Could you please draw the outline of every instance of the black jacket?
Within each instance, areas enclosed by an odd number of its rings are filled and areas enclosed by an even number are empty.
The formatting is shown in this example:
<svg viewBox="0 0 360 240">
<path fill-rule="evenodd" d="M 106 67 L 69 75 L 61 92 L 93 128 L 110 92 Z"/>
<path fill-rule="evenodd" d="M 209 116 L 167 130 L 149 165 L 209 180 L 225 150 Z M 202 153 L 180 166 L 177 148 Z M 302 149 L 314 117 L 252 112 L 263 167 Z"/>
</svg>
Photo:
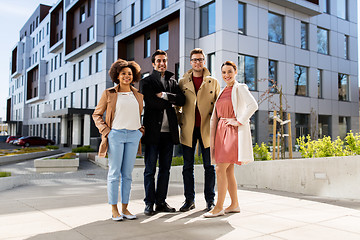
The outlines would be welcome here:
<svg viewBox="0 0 360 240">
<path fill-rule="evenodd" d="M 145 104 L 144 109 L 143 125 L 145 126 L 145 134 L 142 140 L 144 144 L 159 144 L 160 133 L 161 129 L 164 111 L 166 111 L 168 119 L 171 136 L 174 144 L 179 144 L 179 134 L 177 117 L 173 105 L 178 106 L 183 106 L 185 103 L 185 97 L 178 85 L 176 80 L 172 76 L 174 74 L 166 70 L 165 75 L 166 89 L 161 82 L 161 73 L 155 70 L 153 70 L 152 74 L 146 77 L 140 81 L 140 91 L 144 96 L 144 100 Z M 166 92 L 167 94 L 168 100 L 157 97 L 156 94 L 161 92 Z"/>
</svg>

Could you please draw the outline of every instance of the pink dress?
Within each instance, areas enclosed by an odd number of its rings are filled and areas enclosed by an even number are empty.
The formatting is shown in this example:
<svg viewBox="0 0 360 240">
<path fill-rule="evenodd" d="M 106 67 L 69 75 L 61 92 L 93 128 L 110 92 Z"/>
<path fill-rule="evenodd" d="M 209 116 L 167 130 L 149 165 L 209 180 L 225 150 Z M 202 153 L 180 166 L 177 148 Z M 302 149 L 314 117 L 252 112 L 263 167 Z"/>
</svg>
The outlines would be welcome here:
<svg viewBox="0 0 360 240">
<path fill-rule="evenodd" d="M 234 110 L 232 104 L 231 97 L 232 87 L 226 87 L 219 98 L 216 104 L 216 112 L 219 119 L 216 132 L 215 139 L 215 157 L 216 163 L 232 163 L 241 165 L 241 162 L 238 161 L 238 127 L 232 126 L 230 125 L 226 126 L 225 119 L 220 118 L 235 118 Z"/>
</svg>

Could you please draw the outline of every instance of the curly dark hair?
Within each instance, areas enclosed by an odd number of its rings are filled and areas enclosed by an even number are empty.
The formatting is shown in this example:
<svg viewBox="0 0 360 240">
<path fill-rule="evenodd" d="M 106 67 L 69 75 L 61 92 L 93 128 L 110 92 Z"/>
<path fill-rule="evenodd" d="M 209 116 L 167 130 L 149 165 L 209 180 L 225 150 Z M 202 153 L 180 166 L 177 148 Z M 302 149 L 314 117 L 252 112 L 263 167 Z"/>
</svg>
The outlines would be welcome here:
<svg viewBox="0 0 360 240">
<path fill-rule="evenodd" d="M 122 59 L 118 59 L 112 64 L 109 71 L 109 75 L 111 79 L 114 83 L 119 84 L 119 80 L 118 78 L 119 74 L 123 68 L 129 67 L 131 69 L 133 76 L 133 81 L 131 82 L 138 82 L 140 79 L 140 75 L 141 67 L 134 61 L 127 61 Z"/>
</svg>

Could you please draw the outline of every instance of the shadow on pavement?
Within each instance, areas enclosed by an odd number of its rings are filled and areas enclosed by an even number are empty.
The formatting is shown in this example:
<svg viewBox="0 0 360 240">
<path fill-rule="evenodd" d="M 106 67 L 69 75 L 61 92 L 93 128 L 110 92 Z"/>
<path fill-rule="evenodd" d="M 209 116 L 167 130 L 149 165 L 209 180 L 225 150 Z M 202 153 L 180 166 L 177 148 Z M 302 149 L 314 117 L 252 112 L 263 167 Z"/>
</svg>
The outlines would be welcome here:
<svg viewBox="0 0 360 240">
<path fill-rule="evenodd" d="M 206 219 L 201 216 L 204 212 L 200 210 L 191 214 L 178 213 L 160 213 L 151 217 L 148 217 L 142 214 L 138 215 L 138 219 L 134 220 L 127 220 L 116 222 L 110 219 L 103 221 L 98 221 L 68 230 L 42 234 L 37 235 L 28 239 L 34 240 L 63 239 L 69 239 L 73 240 L 82 239 L 129 239 L 133 240 L 148 239 L 152 239 L 156 240 L 163 239 L 208 239 L 206 240 L 216 239 L 234 230 L 234 229 L 227 221 L 221 220 L 226 217 L 220 217 L 212 219 Z"/>
</svg>

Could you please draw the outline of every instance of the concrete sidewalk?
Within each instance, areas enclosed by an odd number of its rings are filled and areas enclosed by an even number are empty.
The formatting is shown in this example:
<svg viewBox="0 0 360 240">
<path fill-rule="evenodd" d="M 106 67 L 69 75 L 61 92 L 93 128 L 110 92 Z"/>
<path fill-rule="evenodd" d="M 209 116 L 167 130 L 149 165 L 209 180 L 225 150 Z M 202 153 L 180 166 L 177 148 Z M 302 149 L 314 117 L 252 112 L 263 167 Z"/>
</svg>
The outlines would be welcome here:
<svg viewBox="0 0 360 240">
<path fill-rule="evenodd" d="M 32 161 L 21 163 L 1 167 L 1 171 L 12 171 L 14 175 L 20 175 L 27 179 L 28 184 L 0 193 L 0 239 L 150 239 L 324 239 L 360 239 L 360 202 L 321 199 L 314 197 L 281 192 L 244 189 L 239 189 L 238 194 L 241 210 L 240 214 L 231 214 L 212 219 L 206 219 L 201 216 L 204 212 L 205 204 L 202 193 L 202 186 L 196 186 L 196 208 L 190 212 L 182 213 L 160 213 L 148 218 L 143 213 L 144 206 L 143 199 L 144 195 L 143 184 L 139 182 L 133 183 L 131 199 L 129 207 L 131 212 L 138 215 L 138 220 L 115 222 L 110 219 L 111 211 L 107 202 L 106 191 L 106 171 L 88 162 L 82 162 L 77 173 L 36 174 L 32 168 Z M 169 188 L 169 195 L 167 202 L 178 209 L 184 200 L 182 183 L 172 183 Z M 227 196 L 226 205 L 230 203 Z"/>
</svg>

